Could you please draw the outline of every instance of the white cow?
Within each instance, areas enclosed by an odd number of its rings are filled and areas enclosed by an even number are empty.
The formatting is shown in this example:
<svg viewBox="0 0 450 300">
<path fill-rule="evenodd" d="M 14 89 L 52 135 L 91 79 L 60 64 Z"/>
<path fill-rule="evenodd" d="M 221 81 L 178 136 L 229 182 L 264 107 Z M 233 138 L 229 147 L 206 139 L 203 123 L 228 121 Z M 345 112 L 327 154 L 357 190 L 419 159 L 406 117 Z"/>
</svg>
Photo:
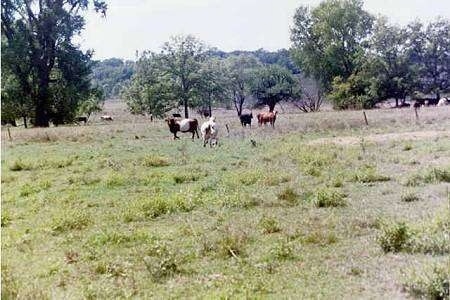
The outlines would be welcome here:
<svg viewBox="0 0 450 300">
<path fill-rule="evenodd" d="M 437 106 L 445 106 L 449 104 L 449 99 L 444 97 L 445 98 L 441 98 L 438 103 Z"/>
<path fill-rule="evenodd" d="M 202 138 L 204 143 L 204 147 L 206 147 L 206 144 L 209 142 L 211 148 L 213 144 L 214 145 L 218 145 L 218 126 L 216 122 L 215 121 L 215 117 L 210 117 L 210 119 L 202 124 L 201 129 Z"/>
</svg>

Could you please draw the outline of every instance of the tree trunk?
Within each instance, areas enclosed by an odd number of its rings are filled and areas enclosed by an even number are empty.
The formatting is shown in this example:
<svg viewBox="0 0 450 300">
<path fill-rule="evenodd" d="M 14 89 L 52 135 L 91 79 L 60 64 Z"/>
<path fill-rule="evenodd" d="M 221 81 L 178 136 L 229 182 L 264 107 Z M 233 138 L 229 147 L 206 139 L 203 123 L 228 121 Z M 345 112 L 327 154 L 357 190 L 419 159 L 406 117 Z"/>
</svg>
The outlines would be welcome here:
<svg viewBox="0 0 450 300">
<path fill-rule="evenodd" d="M 49 87 L 49 74 L 46 70 L 42 70 L 40 76 L 37 98 L 34 100 L 35 104 L 35 122 L 34 126 L 39 127 L 49 127 L 49 114 L 48 109 Z"/>
<path fill-rule="evenodd" d="M 436 93 L 436 100 L 439 101 L 440 99 L 440 94 L 439 89 Z"/>
<path fill-rule="evenodd" d="M 269 102 L 268 104 L 269 108 L 269 112 L 273 112 L 276 104 L 275 102 Z"/>
<path fill-rule="evenodd" d="M 28 128 L 27 122 L 27 118 L 28 117 L 24 116 L 23 117 L 24 128 Z"/>
<path fill-rule="evenodd" d="M 185 118 L 189 118 L 188 105 L 188 100 L 186 97 L 183 101 L 184 105 L 184 110 Z"/>
<path fill-rule="evenodd" d="M 399 105 L 398 101 L 399 103 L 399 99 L 396 97 L 395 99 L 396 103 L 396 107 L 400 106 Z"/>
</svg>

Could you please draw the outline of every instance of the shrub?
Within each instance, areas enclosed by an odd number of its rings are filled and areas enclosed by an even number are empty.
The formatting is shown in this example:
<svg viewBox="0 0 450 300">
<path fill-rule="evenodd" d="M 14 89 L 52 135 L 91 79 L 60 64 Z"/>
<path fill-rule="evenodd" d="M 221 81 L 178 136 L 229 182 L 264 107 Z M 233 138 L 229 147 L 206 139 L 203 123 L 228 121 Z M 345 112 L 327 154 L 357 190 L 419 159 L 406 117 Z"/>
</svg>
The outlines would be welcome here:
<svg viewBox="0 0 450 300">
<path fill-rule="evenodd" d="M 292 205 L 295 205 L 297 202 L 299 196 L 292 188 L 288 187 L 283 190 L 277 195 L 278 199 L 281 200 L 285 201 Z"/>
<path fill-rule="evenodd" d="M 377 239 L 380 245 L 384 252 L 398 252 L 409 248 L 411 239 L 413 235 L 413 233 L 409 227 L 403 222 L 391 224 L 384 224 L 381 228 L 381 232 Z"/>
<path fill-rule="evenodd" d="M 264 217 L 260 220 L 259 225 L 263 231 L 263 233 L 267 234 L 279 232 L 281 231 L 281 229 L 276 219 L 269 217 Z"/>
<path fill-rule="evenodd" d="M 325 246 L 336 243 L 338 240 L 337 236 L 332 232 L 325 232 L 320 230 L 318 231 L 314 231 L 308 234 L 302 238 L 302 242 L 309 244 L 313 244 L 323 246 Z"/>
<path fill-rule="evenodd" d="M 340 192 L 331 190 L 324 189 L 322 190 L 317 192 L 317 194 L 314 202 L 315 206 L 320 208 L 331 207 L 342 207 L 347 205 L 347 201 L 345 199 L 345 194 L 341 193 Z"/>
<path fill-rule="evenodd" d="M 8 226 L 11 222 L 11 218 L 8 212 L 7 212 L 3 210 L 1 213 L 1 227 L 3 227 Z"/>
<path fill-rule="evenodd" d="M 407 291 L 414 295 L 422 298 L 435 299 L 449 299 L 450 294 L 449 290 L 450 282 L 450 268 L 448 264 L 445 266 L 435 266 L 430 270 L 428 270 L 422 274 L 416 275 L 409 279 L 410 282 L 404 283 L 404 285 Z"/>
<path fill-rule="evenodd" d="M 169 161 L 166 158 L 154 155 L 150 155 L 145 157 L 144 157 L 142 161 L 142 165 L 146 167 L 160 167 L 167 166 L 169 165 Z"/>
</svg>

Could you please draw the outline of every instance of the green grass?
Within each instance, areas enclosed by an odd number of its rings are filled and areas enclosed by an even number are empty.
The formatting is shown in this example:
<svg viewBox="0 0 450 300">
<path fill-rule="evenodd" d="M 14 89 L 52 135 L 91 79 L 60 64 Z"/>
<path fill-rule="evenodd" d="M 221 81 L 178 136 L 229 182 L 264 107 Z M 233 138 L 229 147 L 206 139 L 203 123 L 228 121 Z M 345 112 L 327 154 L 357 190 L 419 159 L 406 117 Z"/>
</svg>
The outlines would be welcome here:
<svg viewBox="0 0 450 300">
<path fill-rule="evenodd" d="M 404 284 L 404 271 L 416 262 L 425 265 L 440 264 L 450 251 L 446 234 L 449 230 L 447 182 L 450 162 L 450 141 L 443 137 L 450 123 L 446 114 L 438 115 L 429 109 L 421 112 L 421 120 L 436 120 L 428 124 L 411 124 L 405 110 L 375 110 L 369 128 L 361 128 L 361 112 L 322 112 L 311 114 L 280 114 L 276 129 L 262 128 L 242 129 L 235 115 L 230 113 L 217 117 L 221 124 L 229 124 L 230 133 L 221 133 L 221 146 L 213 149 L 203 148 L 200 141 L 192 142 L 187 134 L 174 142 L 163 121 L 148 122 L 140 117 L 124 114 L 114 124 L 27 130 L 12 128 L 13 142 L 4 141 L 2 156 L 2 298 L 32 299 L 203 298 L 207 299 L 276 298 L 310 299 L 319 298 L 396 298 L 404 296 L 402 286 L 412 294 L 434 295 L 443 286 L 441 272 L 430 272 L 429 280 L 420 281 L 417 276 Z M 409 131 L 442 133 L 442 138 L 378 137 L 384 134 L 402 134 Z M 389 125 L 392 118 L 397 120 L 395 128 Z M 408 180 L 413 188 L 403 187 Z M 257 147 L 253 147 L 250 139 L 257 141 Z"/>
</svg>

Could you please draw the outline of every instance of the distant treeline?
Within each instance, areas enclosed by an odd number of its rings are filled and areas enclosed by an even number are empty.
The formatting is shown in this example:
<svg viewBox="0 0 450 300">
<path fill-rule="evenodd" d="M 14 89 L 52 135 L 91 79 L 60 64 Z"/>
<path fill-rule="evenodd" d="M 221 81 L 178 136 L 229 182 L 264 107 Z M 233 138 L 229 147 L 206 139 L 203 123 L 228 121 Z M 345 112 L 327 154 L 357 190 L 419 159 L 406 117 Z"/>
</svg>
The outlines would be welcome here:
<svg viewBox="0 0 450 300">
<path fill-rule="evenodd" d="M 126 60 L 119 58 L 110 58 L 108 59 L 95 61 L 92 70 L 92 85 L 101 88 L 107 98 L 115 98 L 119 96 L 121 91 L 129 82 L 135 71 L 136 62 L 132 60 Z M 236 50 L 236 51 L 227 52 L 216 49 L 212 49 L 207 51 L 208 56 L 225 59 L 231 56 L 237 56 L 241 55 L 252 56 L 258 59 L 263 64 L 271 65 L 276 64 L 289 70 L 294 74 L 300 73 L 300 71 L 291 58 L 288 49 L 281 49 L 273 52 L 260 49 L 253 51 Z"/>
</svg>

